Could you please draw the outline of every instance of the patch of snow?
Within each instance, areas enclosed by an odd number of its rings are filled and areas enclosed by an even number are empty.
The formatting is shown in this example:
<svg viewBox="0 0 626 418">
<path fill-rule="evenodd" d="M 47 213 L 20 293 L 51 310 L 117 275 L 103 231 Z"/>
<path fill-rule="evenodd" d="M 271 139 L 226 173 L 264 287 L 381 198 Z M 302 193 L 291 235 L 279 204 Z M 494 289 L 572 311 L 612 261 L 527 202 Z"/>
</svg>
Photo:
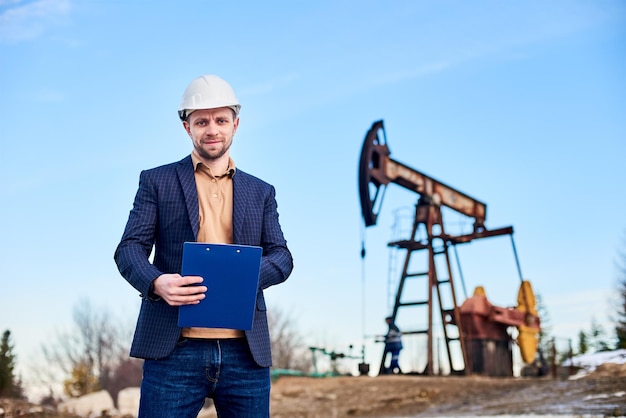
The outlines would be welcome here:
<svg viewBox="0 0 626 418">
<path fill-rule="evenodd" d="M 583 400 L 603 399 L 607 399 L 611 397 L 619 397 L 623 396 L 626 392 L 617 392 L 613 394 L 604 394 L 592 395 L 586 396 Z"/>
<path fill-rule="evenodd" d="M 607 363 L 626 364 L 626 349 L 619 349 L 617 350 L 599 352 L 579 355 L 565 361 L 562 366 L 566 367 L 573 366 L 577 367 L 581 369 L 578 373 L 570 378 L 575 379 L 582 377 L 592 372 L 600 365 Z"/>
</svg>

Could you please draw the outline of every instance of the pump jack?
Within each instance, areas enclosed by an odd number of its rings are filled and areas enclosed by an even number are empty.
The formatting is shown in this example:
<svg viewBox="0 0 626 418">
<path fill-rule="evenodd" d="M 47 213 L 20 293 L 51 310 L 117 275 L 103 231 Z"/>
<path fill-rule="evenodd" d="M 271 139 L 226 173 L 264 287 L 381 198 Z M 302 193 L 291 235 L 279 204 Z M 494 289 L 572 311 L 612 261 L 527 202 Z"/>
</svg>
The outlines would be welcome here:
<svg viewBox="0 0 626 418">
<path fill-rule="evenodd" d="M 490 230 L 486 228 L 486 204 L 399 162 L 390 158 L 383 122 L 379 120 L 373 123 L 366 135 L 361 152 L 359 168 L 359 192 L 363 219 L 366 227 L 375 226 L 386 186 L 393 183 L 418 194 L 419 198 L 415 207 L 415 216 L 410 239 L 391 242 L 387 246 L 407 250 L 403 271 L 399 282 L 391 317 L 395 320 L 400 308 L 426 306 L 428 314 L 427 328 L 418 330 L 402 330 L 402 334 L 427 334 L 427 362 L 423 374 L 434 375 L 433 348 L 434 297 L 436 297 L 443 331 L 443 337 L 451 374 L 471 374 L 472 362 L 468 355 L 459 306 L 457 302 L 448 250 L 452 246 L 482 238 L 510 235 L 512 243 L 513 226 Z M 473 226 L 471 232 L 458 235 L 450 235 L 445 230 L 442 215 L 442 205 L 473 219 Z M 426 295 L 424 299 L 406 301 L 401 297 L 407 280 L 427 279 Z M 419 250 L 428 251 L 427 271 L 417 272 L 408 272 L 412 253 Z M 460 344 L 463 366 L 455 369 L 453 365 L 451 346 L 452 342 Z M 438 260 L 444 260 L 443 273 L 437 270 Z M 418 231 L 425 232 L 425 238 L 418 240 Z M 380 372 L 384 370 L 385 352 L 381 361 Z M 513 243 L 518 270 L 521 279 L 519 264 Z M 445 285 L 448 289 L 449 294 L 443 295 Z M 444 306 L 444 295 L 448 304 L 453 306 Z"/>
</svg>

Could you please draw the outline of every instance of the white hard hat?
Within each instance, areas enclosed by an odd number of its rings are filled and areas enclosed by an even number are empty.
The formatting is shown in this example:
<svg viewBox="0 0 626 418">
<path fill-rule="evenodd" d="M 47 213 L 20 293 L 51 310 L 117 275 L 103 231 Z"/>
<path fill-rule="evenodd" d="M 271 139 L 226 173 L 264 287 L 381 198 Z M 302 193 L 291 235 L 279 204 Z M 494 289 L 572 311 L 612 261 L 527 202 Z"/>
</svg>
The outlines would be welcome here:
<svg viewBox="0 0 626 418">
<path fill-rule="evenodd" d="M 181 120 L 186 120 L 190 113 L 196 110 L 203 109 L 211 109 L 224 107 L 228 107 L 234 110 L 237 116 L 241 106 L 230 85 L 225 81 L 219 77 L 214 75 L 203 75 L 191 81 L 184 93 L 179 108 L 178 113 Z"/>
</svg>

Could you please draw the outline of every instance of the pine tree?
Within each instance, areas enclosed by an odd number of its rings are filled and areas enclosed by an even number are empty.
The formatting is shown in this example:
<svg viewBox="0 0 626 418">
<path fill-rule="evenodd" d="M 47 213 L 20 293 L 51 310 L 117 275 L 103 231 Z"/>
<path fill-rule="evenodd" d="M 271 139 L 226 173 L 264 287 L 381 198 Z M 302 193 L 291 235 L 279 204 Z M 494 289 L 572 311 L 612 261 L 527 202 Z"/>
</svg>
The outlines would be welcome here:
<svg viewBox="0 0 626 418">
<path fill-rule="evenodd" d="M 579 332 L 578 341 L 578 354 L 585 354 L 589 349 L 589 345 L 588 338 L 587 334 L 583 331 L 582 330 Z"/>
<path fill-rule="evenodd" d="M 545 356 L 549 356 L 551 351 L 551 343 L 552 339 L 551 332 L 550 316 L 546 306 L 543 302 L 541 294 L 537 293 L 535 297 L 536 301 L 536 307 L 540 320 L 540 331 L 538 336 L 539 340 L 539 349 L 543 354 Z"/>
<path fill-rule="evenodd" d="M 618 291 L 619 297 L 616 315 L 616 323 L 615 327 L 616 341 L 616 348 L 626 349 L 626 252 L 620 252 L 620 259 L 618 263 L 619 280 L 618 287 Z"/>
<path fill-rule="evenodd" d="M 15 394 L 20 392 L 17 385 L 14 373 L 15 363 L 15 356 L 13 353 L 13 347 L 10 341 L 10 331 L 5 329 L 0 342 L 0 396 L 4 396 L 13 397 Z"/>
<path fill-rule="evenodd" d="M 591 339 L 591 345 L 596 352 L 606 351 L 610 349 L 609 345 L 606 340 L 606 333 L 604 327 L 592 316 L 591 324 L 591 328 L 589 332 L 589 335 Z"/>
<path fill-rule="evenodd" d="M 617 323 L 615 328 L 615 332 L 617 337 L 616 345 L 618 349 L 626 349 L 626 277 L 620 282 L 620 294 L 621 298 L 620 311 L 618 312 L 618 316 Z"/>
</svg>

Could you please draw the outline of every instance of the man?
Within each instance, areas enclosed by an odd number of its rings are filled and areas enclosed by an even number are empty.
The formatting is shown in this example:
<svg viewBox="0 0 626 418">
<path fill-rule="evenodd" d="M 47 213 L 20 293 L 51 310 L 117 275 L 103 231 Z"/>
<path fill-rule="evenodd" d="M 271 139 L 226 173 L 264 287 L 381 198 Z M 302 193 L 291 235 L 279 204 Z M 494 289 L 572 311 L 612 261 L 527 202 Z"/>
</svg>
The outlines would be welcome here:
<svg viewBox="0 0 626 418">
<path fill-rule="evenodd" d="M 270 341 L 263 290 L 286 280 L 292 271 L 293 261 L 280 226 L 274 187 L 236 168 L 230 153 L 230 148 L 239 124 L 240 105 L 230 85 L 216 75 L 207 75 L 194 79 L 184 92 L 179 110 L 179 117 L 194 146 L 191 154 L 180 161 L 144 171 L 140 175 L 139 185 L 124 233 L 115 253 L 115 260 L 121 275 L 141 294 L 142 302 L 130 355 L 145 359 L 138 417 L 196 417 L 207 397 L 212 398 L 219 417 L 269 417 L 270 368 L 271 364 Z M 200 276 L 181 276 L 182 250 L 186 241 L 262 246 L 263 252 L 252 330 L 197 328 L 178 328 L 178 306 L 197 304 L 212 290 L 201 284 L 203 280 Z M 148 260 L 154 248 L 153 263 Z"/>
<path fill-rule="evenodd" d="M 388 352 L 391 354 L 390 366 L 385 371 L 386 374 L 401 374 L 402 372 L 399 366 L 399 354 L 403 347 L 401 337 L 401 332 L 395 324 L 393 317 L 387 317 L 385 320 L 388 326 L 388 331 L 384 338 L 385 346 L 385 358 Z"/>
</svg>

